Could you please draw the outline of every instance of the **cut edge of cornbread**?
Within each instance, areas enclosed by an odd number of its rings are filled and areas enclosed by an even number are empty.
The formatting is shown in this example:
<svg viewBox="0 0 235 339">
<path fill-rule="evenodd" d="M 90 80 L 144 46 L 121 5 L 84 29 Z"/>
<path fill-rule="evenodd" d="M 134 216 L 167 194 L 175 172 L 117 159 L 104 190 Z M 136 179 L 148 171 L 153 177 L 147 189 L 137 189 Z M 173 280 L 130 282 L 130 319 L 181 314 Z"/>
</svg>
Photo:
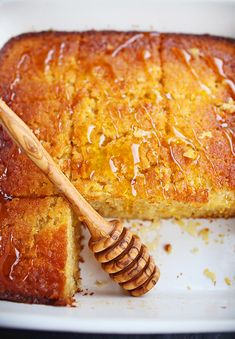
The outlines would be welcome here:
<svg viewBox="0 0 235 339">
<path fill-rule="evenodd" d="M 72 211 L 70 223 L 70 227 L 68 227 L 67 232 L 68 241 L 67 244 L 67 259 L 65 269 L 65 274 L 67 278 L 64 290 L 65 300 L 66 296 L 70 296 L 71 300 L 74 295 L 80 288 L 80 273 L 79 262 L 81 247 L 81 225 L 78 219 Z"/>
<path fill-rule="evenodd" d="M 106 217 L 120 217 L 130 219 L 136 219 L 151 220 L 163 218 L 164 219 L 174 218 L 178 219 L 183 218 L 225 218 L 234 217 L 235 213 L 235 192 L 229 191 L 220 191 L 216 192 L 210 193 L 210 200 L 206 203 L 202 203 L 188 202 L 186 205 L 185 202 L 175 201 L 174 204 L 169 203 L 165 200 L 158 203 L 154 202 L 152 203 L 145 200 L 138 200 L 138 202 L 131 202 L 127 205 L 122 198 L 116 199 L 106 197 L 105 201 L 97 199 L 91 198 L 88 199 L 91 205 L 102 215 Z"/>
<path fill-rule="evenodd" d="M 55 305 L 59 306 L 72 305 L 74 300 L 73 298 L 79 287 L 79 272 L 78 261 L 80 248 L 79 244 L 80 232 L 80 225 L 78 221 L 67 202 L 61 197 L 47 197 L 34 199 L 16 198 L 9 202 L 4 202 L 0 201 L 0 219 L 1 224 L 0 233 L 0 299 L 20 302 Z"/>
</svg>

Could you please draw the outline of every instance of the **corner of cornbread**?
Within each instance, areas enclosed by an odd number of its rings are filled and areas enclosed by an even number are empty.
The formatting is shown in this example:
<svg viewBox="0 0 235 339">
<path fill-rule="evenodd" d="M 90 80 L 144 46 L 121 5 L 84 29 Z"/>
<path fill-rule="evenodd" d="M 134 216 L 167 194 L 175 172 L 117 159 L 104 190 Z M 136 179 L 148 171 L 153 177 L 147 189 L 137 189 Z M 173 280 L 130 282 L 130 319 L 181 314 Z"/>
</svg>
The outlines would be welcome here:
<svg viewBox="0 0 235 339">
<path fill-rule="evenodd" d="M 60 197 L 46 197 L 48 198 L 26 199 L 28 198 L 16 199 L 0 204 L 0 298 L 22 302 L 37 303 L 43 303 L 57 305 L 62 305 L 71 304 L 73 295 L 78 290 L 78 262 L 79 246 L 74 242 L 78 241 L 79 231 L 78 225 L 71 209 L 65 201 Z"/>
</svg>

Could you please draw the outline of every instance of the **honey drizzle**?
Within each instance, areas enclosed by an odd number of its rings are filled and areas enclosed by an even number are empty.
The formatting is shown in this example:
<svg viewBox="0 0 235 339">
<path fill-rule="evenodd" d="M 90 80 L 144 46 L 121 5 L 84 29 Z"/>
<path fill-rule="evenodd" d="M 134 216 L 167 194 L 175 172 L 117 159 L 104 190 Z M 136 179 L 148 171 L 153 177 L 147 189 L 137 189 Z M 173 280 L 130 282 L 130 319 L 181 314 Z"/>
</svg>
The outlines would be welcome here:
<svg viewBox="0 0 235 339">
<path fill-rule="evenodd" d="M 183 174 L 185 178 L 185 179 L 187 183 L 187 177 L 185 176 L 185 172 L 180 164 L 177 160 L 174 155 L 173 149 L 171 145 L 172 140 L 176 137 L 178 138 L 183 142 L 188 145 L 189 145 L 195 150 L 196 148 L 192 141 L 180 132 L 173 126 L 172 129 L 175 136 L 175 137 L 173 137 L 168 140 L 168 144 L 170 145 L 170 153 L 171 157 L 174 162 L 179 168 Z"/>
<path fill-rule="evenodd" d="M 89 125 L 88 128 L 87 133 L 87 137 L 88 143 L 92 144 L 91 138 L 91 134 L 93 130 L 96 126 L 94 125 Z"/>
<path fill-rule="evenodd" d="M 174 47 L 173 50 L 176 55 L 179 56 L 184 63 L 187 67 L 193 76 L 197 81 L 202 89 L 209 95 L 213 94 L 212 93 L 210 88 L 208 87 L 203 83 L 201 81 L 197 73 L 193 67 L 192 67 L 190 63 L 192 58 L 191 54 L 186 51 L 186 50 Z"/>
<path fill-rule="evenodd" d="M 8 194 L 0 188 L 0 197 L 1 197 L 6 201 L 10 201 L 14 198 L 12 196 Z"/>
<path fill-rule="evenodd" d="M 225 119 L 219 115 L 217 112 L 216 114 L 216 120 L 220 128 L 225 135 L 228 141 L 231 152 L 234 157 L 235 155 L 235 153 L 232 139 L 234 138 L 234 133 L 230 127 L 229 129 Z"/>
<path fill-rule="evenodd" d="M 13 102 L 16 96 L 16 94 L 15 90 L 16 86 L 20 83 L 21 79 L 20 69 L 23 64 L 28 57 L 29 57 L 28 54 L 24 53 L 21 57 L 19 61 L 16 66 L 16 71 L 14 80 L 10 83 L 10 92 L 11 90 L 10 100 L 11 104 Z"/>
<path fill-rule="evenodd" d="M 232 80 L 227 77 L 224 71 L 223 64 L 224 66 L 224 64 L 223 60 L 217 57 L 212 57 L 201 53 L 200 55 L 207 63 L 216 73 L 219 77 L 225 81 L 225 82 L 229 87 L 233 94 L 234 96 L 235 94 L 235 85 Z M 228 126 L 222 124 L 226 123 L 224 119 L 220 116 L 219 115 L 220 119 L 215 119 L 218 121 L 223 121 L 219 125 L 226 137 L 228 141 L 231 152 L 234 157 L 235 153 L 233 144 L 232 137 L 234 137 L 232 130 L 228 127 L 226 131 L 224 128 Z"/>
<path fill-rule="evenodd" d="M 234 157 L 235 155 L 235 150 L 234 152 L 233 142 L 231 137 L 228 132 L 229 131 L 224 131 L 225 134 L 228 140 L 230 147 L 231 152 Z M 231 132 L 230 133 L 233 135 Z M 229 128 L 228 130 L 230 130 Z"/>
<path fill-rule="evenodd" d="M 109 160 L 109 164 L 112 172 L 115 174 L 117 173 L 118 169 L 115 165 L 113 161 L 113 157 L 112 156 Z"/>
<path fill-rule="evenodd" d="M 14 270 L 20 261 L 20 252 L 14 244 L 14 238 L 12 232 L 12 226 L 7 224 L 4 227 L 4 219 L 7 219 L 8 213 L 6 206 L 6 202 L 0 195 L 0 254 L 1 252 L 0 259 L 0 281 L 4 283 L 6 286 L 14 280 Z M 2 233 L 3 229 L 7 227 L 7 240 Z"/>
<path fill-rule="evenodd" d="M 220 59 L 216 57 L 215 57 L 212 59 L 211 57 L 209 58 L 213 60 L 215 67 L 214 67 L 218 73 L 221 77 L 226 78 L 226 76 L 223 69 L 223 61 Z"/>
<path fill-rule="evenodd" d="M 135 188 L 136 180 L 137 177 L 139 173 L 139 168 L 138 164 L 140 163 L 139 150 L 140 144 L 137 144 L 133 143 L 131 147 L 132 154 L 133 158 L 134 168 L 134 175 L 132 179 L 131 178 L 131 183 L 132 195 L 135 196 L 137 195 L 137 192 Z"/>
<path fill-rule="evenodd" d="M 225 74 L 223 66 L 224 64 L 223 60 L 217 57 L 212 57 L 201 52 L 200 53 L 200 57 L 202 57 L 206 62 L 216 73 L 229 87 L 233 94 L 234 96 L 235 94 L 235 85 L 233 81 L 226 76 L 228 75 Z M 190 64 L 191 56 L 188 52 L 182 49 L 174 48 L 174 52 L 181 55 L 181 57 L 184 61 L 184 62 L 190 70 L 194 77 L 200 81 L 198 75 L 195 71 L 191 66 Z M 232 138 L 234 136 L 231 130 L 231 129 L 224 130 L 224 126 L 219 125 L 222 127 L 223 132 L 225 135 L 229 143 L 230 149 L 233 156 L 235 156 L 235 153 Z M 204 148 L 202 149 L 207 159 L 210 163 L 214 171 L 214 168 L 213 164 L 206 153 L 205 149 Z M 200 146 L 202 146 L 201 142 L 197 138 L 195 139 L 199 142 Z M 205 85 L 201 83 L 201 85 L 205 86 Z M 195 132 L 194 130 L 195 138 L 196 136 Z"/>
<path fill-rule="evenodd" d="M 192 130 L 194 134 L 196 140 L 200 146 L 200 148 L 204 154 L 207 160 L 210 164 L 214 172 L 215 172 L 215 169 L 213 163 L 210 158 L 209 158 L 207 153 L 206 150 L 205 150 L 203 145 L 199 139 L 193 127 Z"/>
<path fill-rule="evenodd" d="M 112 156 L 111 157 L 109 160 L 109 164 L 110 168 L 114 175 L 118 180 L 120 182 L 121 179 L 120 178 L 118 174 L 118 169 L 115 165 L 113 159 L 116 157 Z"/>
<path fill-rule="evenodd" d="M 233 96 L 235 96 L 235 85 L 233 81 L 229 79 L 227 79 L 223 80 L 227 83 L 233 93 Z"/>
<path fill-rule="evenodd" d="M 148 111 L 143 104 L 142 107 L 145 111 L 145 112 L 149 119 L 152 127 L 153 129 L 152 133 L 155 137 L 157 140 L 159 148 L 160 146 L 161 148 L 161 143 L 157 133 L 157 129 L 152 117 L 151 116 Z"/>
<path fill-rule="evenodd" d="M 14 240 L 12 235 L 11 232 L 7 239 L 6 243 L 3 249 L 3 253 L 0 257 L 0 281 L 4 281 L 4 284 L 9 284 L 9 283 L 14 281 L 14 271 L 15 267 L 19 264 L 20 260 L 20 253 L 19 251 L 14 244 Z M 2 242 L 2 240 L 0 237 L 0 242 Z"/>
<path fill-rule="evenodd" d="M 6 192 L 0 187 L 0 200 L 1 198 L 6 201 L 8 200 L 10 201 L 12 200 L 12 196 Z M 7 179 L 8 168 L 6 166 L 1 176 L 0 177 L 0 184 L 1 182 L 2 181 L 8 180 Z M 1 199 L 0 202 L 1 204 Z"/>
<path fill-rule="evenodd" d="M 201 53 L 202 58 L 207 62 L 208 66 L 212 68 L 220 78 L 221 79 L 225 80 L 224 81 L 228 86 L 233 94 L 234 97 L 235 95 L 235 85 L 233 81 L 227 77 L 227 76 L 224 71 L 223 67 L 224 63 L 222 59 L 216 57 L 212 57 L 208 55 L 202 54 Z"/>
<path fill-rule="evenodd" d="M 101 134 L 99 141 L 99 147 L 102 147 L 103 143 L 104 143 L 106 138 L 104 134 Z"/>
<path fill-rule="evenodd" d="M 170 153 L 173 160 L 176 165 L 178 166 L 182 173 L 184 173 L 184 171 L 180 164 L 176 159 L 174 155 L 174 154 L 171 144 L 169 148 L 170 148 Z"/>
<path fill-rule="evenodd" d="M 64 54 L 65 46 L 66 46 L 65 42 L 63 42 L 60 44 L 59 53 L 58 60 L 58 64 L 60 67 L 63 63 Z"/>
<path fill-rule="evenodd" d="M 18 249 L 17 249 L 15 245 L 13 245 L 14 240 L 12 235 L 11 233 L 10 240 L 11 246 L 13 247 L 15 254 L 15 259 L 13 263 L 10 268 L 9 275 L 8 275 L 11 281 L 12 280 L 14 279 L 13 274 L 15 266 L 19 263 L 20 259 L 20 253 Z"/>
<path fill-rule="evenodd" d="M 183 142 L 188 145 L 189 145 L 195 150 L 196 148 L 192 141 L 180 132 L 173 126 L 172 128 L 174 133 L 177 138 L 178 138 Z"/>
<path fill-rule="evenodd" d="M 113 127 L 114 127 L 116 134 L 116 138 L 119 138 L 120 137 L 117 125 L 116 124 L 111 111 L 109 111 L 109 115 L 111 119 Z"/>
<path fill-rule="evenodd" d="M 44 64 L 44 69 L 45 73 L 49 72 L 51 67 L 50 65 L 52 60 L 53 60 L 55 52 L 54 48 L 53 48 L 49 50 L 45 59 Z"/>
<path fill-rule="evenodd" d="M 115 57 L 121 50 L 126 48 L 132 44 L 137 40 L 143 37 L 144 36 L 141 32 L 141 34 L 137 34 L 128 39 L 128 40 L 120 45 L 113 51 L 111 55 L 113 56 L 111 57 Z"/>
</svg>

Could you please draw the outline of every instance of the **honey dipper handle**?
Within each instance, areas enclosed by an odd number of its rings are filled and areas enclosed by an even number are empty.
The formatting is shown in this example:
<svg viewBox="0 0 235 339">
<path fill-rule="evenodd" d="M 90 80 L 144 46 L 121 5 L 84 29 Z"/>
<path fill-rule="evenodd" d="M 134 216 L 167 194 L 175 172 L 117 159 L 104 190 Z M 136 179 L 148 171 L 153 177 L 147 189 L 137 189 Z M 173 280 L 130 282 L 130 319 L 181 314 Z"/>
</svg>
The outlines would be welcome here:
<svg viewBox="0 0 235 339">
<path fill-rule="evenodd" d="M 50 180 L 53 183 L 59 188 L 71 203 L 79 212 L 82 216 L 82 220 L 86 223 L 93 239 L 98 239 L 102 237 L 108 237 L 114 227 L 111 224 L 98 214 L 76 189 L 68 179 L 62 172 L 48 153 L 30 129 L 11 109 L 0 97 L 0 122 L 12 138 L 21 149 L 23 149 L 27 156 L 34 162 L 36 166 L 42 170 Z"/>
</svg>

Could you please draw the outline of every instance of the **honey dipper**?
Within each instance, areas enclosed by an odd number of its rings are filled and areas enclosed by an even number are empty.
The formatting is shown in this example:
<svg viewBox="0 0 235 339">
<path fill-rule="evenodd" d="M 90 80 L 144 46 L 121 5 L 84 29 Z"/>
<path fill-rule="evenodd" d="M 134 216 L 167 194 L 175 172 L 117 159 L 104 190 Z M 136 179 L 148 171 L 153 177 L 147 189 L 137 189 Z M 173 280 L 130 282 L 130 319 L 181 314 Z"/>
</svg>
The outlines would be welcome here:
<svg viewBox="0 0 235 339">
<path fill-rule="evenodd" d="M 66 176 L 62 172 L 48 153 L 30 129 L 11 109 L 0 97 L 0 122 L 15 142 L 35 164 L 39 168 L 44 172 L 51 182 L 55 184 L 70 202 L 76 211 L 81 215 L 81 219 L 87 226 L 91 236 L 89 243 L 89 247 L 94 253 L 97 260 L 102 264 L 102 268 L 108 273 L 113 280 L 120 284 L 123 289 L 128 290 L 132 296 L 140 296 L 152 289 L 157 282 L 160 274 L 158 268 L 155 264 L 153 259 L 149 254 L 146 246 L 142 244 L 140 238 L 133 234 L 126 228 L 122 224 L 119 220 L 108 221 L 98 214 L 76 189 Z"/>
</svg>

